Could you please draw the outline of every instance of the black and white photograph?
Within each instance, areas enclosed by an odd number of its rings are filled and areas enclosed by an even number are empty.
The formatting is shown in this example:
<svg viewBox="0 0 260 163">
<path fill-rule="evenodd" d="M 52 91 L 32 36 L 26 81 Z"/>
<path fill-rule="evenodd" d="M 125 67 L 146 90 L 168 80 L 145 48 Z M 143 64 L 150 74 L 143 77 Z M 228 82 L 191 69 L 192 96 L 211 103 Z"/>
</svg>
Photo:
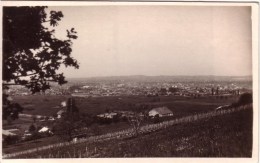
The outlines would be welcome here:
<svg viewBox="0 0 260 163">
<path fill-rule="evenodd" d="M 251 3 L 234 4 L 224 3 L 180 3 L 104 3 L 100 2 L 69 5 L 14 5 L 3 5 L 2 10 L 2 107 L 2 160 L 31 159 L 101 158 L 252 158 L 258 156 L 258 57 L 256 33 L 254 30 L 257 23 L 253 21 L 256 6 Z"/>
</svg>

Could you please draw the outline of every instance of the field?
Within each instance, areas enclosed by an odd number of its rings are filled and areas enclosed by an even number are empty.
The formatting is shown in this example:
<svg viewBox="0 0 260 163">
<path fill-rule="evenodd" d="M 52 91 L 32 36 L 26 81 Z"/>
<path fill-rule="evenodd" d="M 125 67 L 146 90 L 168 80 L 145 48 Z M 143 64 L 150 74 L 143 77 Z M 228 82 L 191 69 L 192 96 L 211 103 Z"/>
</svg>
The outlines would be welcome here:
<svg viewBox="0 0 260 163">
<path fill-rule="evenodd" d="M 57 106 L 61 104 L 62 101 L 66 101 L 68 97 L 69 96 L 60 96 L 54 95 L 50 96 L 44 95 L 29 95 L 27 96 L 14 96 L 12 97 L 14 101 L 20 104 L 24 109 L 23 113 L 27 114 L 38 115 L 52 116 L 60 110 Z"/>
<path fill-rule="evenodd" d="M 195 98 L 191 97 L 171 96 L 148 97 L 144 96 L 112 96 L 110 97 L 94 97 L 80 98 L 76 98 L 76 104 L 79 108 L 80 112 L 90 114 L 98 114 L 103 113 L 107 110 L 132 110 L 131 104 L 143 104 L 147 105 L 151 108 L 159 106 L 166 106 L 173 111 L 175 116 L 179 116 L 201 112 L 202 112 L 214 109 L 218 106 L 222 105 L 229 104 L 236 101 L 238 97 L 236 96 L 227 98 L 227 99 L 222 98 L 222 99 L 214 97 L 207 97 Z M 56 96 L 52 95 L 48 96 L 40 95 L 32 95 L 30 96 L 17 96 L 13 97 L 14 101 L 18 102 L 20 104 L 26 109 L 22 112 L 26 114 L 39 115 L 52 116 L 60 110 L 57 106 L 61 104 L 62 101 L 66 101 L 69 96 Z"/>
<path fill-rule="evenodd" d="M 116 139 L 103 142 L 87 143 L 81 143 L 65 147 L 52 149 L 19 156 L 19 158 L 48 158 L 93 157 L 251 157 L 252 151 L 252 109 L 246 109 L 248 110 L 243 110 L 229 114 L 203 119 L 189 123 L 176 124 L 176 125 L 160 130 L 159 131 L 124 139 Z"/>
</svg>

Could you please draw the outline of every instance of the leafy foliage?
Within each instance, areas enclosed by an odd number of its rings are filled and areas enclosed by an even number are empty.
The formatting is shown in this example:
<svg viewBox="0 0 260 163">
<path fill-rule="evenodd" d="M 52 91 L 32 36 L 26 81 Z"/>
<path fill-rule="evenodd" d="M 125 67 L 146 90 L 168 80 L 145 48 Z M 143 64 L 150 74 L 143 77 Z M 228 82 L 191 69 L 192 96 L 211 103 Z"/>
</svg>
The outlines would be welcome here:
<svg viewBox="0 0 260 163">
<path fill-rule="evenodd" d="M 50 29 L 46 26 L 54 27 L 58 26 L 58 22 L 62 19 L 63 15 L 61 11 L 50 11 L 49 16 L 46 12 L 46 7 L 36 6 L 38 7 L 25 7 L 4 7 L 3 11 L 3 74 L 2 79 L 6 90 L 8 85 L 21 85 L 26 87 L 33 93 L 44 91 L 50 88 L 50 82 L 55 82 L 61 85 L 66 83 L 63 73 L 57 72 L 61 65 L 69 66 L 79 68 L 78 62 L 71 56 L 73 39 L 77 39 L 77 33 L 74 28 L 67 30 L 67 39 L 61 40 L 55 37 L 55 30 Z M 3 118 L 6 119 L 9 115 L 14 119 L 18 118 L 18 113 L 22 111 L 22 109 L 18 104 L 14 104 L 8 99 L 8 95 L 3 95 L 4 106 L 3 109 Z"/>
<path fill-rule="evenodd" d="M 32 133 L 37 131 L 35 126 L 32 124 L 33 125 L 30 125 L 28 130 L 31 134 Z"/>
<path fill-rule="evenodd" d="M 62 40 L 55 38 L 55 30 L 51 30 L 45 26 L 49 23 L 51 27 L 56 27 L 63 16 L 61 11 L 51 11 L 48 18 L 45 11 L 46 7 L 4 7 L 3 10 L 3 80 L 6 82 L 14 82 L 14 84 L 24 85 L 25 86 L 32 91 L 32 93 L 43 91 L 50 88 L 50 82 L 56 82 L 59 84 L 67 83 L 63 74 L 57 72 L 61 64 L 74 67 L 79 68 L 77 61 L 71 57 L 72 47 L 71 49 L 73 39 L 77 39 L 77 33 L 74 28 L 67 30 L 67 40 Z M 29 77 L 29 79 L 23 78 L 24 77 Z"/>
<path fill-rule="evenodd" d="M 62 115 L 61 119 L 54 125 L 53 130 L 58 136 L 65 140 L 70 141 L 73 139 L 73 135 L 76 133 L 79 128 L 83 127 L 84 123 L 85 122 L 83 117 L 79 114 L 79 111 L 76 105 L 75 100 L 76 99 L 70 98 L 69 97 L 67 104 L 67 109 L 66 113 Z"/>
<path fill-rule="evenodd" d="M 238 104 L 243 105 L 252 103 L 253 99 L 252 98 L 252 94 L 250 93 L 245 93 L 241 95 L 238 101 Z"/>
<path fill-rule="evenodd" d="M 19 115 L 19 113 L 23 111 L 24 108 L 20 105 L 21 104 L 11 102 L 11 101 L 8 95 L 7 94 L 3 94 L 2 99 L 3 97 L 3 119 L 8 119 L 8 117 L 13 120 L 18 119 Z"/>
<path fill-rule="evenodd" d="M 20 141 L 20 137 L 16 135 L 12 136 L 6 136 L 3 140 L 3 146 L 5 146 L 9 145 L 14 144 Z"/>
</svg>

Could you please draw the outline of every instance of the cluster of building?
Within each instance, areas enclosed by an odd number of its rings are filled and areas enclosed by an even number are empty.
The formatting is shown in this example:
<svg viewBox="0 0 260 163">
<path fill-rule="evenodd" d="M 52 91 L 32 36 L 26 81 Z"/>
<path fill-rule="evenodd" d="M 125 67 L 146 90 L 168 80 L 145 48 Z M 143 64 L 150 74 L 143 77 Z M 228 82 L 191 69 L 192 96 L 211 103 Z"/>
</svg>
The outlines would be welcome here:
<svg viewBox="0 0 260 163">
<path fill-rule="evenodd" d="M 75 97 L 89 97 L 112 96 L 135 95 L 141 95 L 154 96 L 163 95 L 167 96 L 171 95 L 182 96 L 192 96 L 225 95 L 235 95 L 247 92 L 252 89 L 252 83 L 245 82 L 225 81 L 220 81 L 216 82 L 212 81 L 204 82 L 200 81 L 196 82 L 143 82 L 125 81 L 109 82 L 104 82 L 100 81 L 98 82 L 73 82 L 66 85 L 61 86 L 57 85 L 53 85 L 49 90 L 45 91 L 45 94 L 50 95 L 71 95 Z M 12 87 L 8 90 L 8 94 L 13 95 L 20 95 L 24 96 L 32 94 L 25 88 L 19 86 L 17 87 Z"/>
<path fill-rule="evenodd" d="M 117 110 L 110 112 L 108 112 L 100 114 L 97 115 L 98 118 L 108 119 L 112 119 L 116 117 L 121 118 L 131 118 L 137 116 L 141 117 L 145 117 L 145 116 L 150 118 L 161 117 L 168 117 L 173 116 L 173 112 L 167 107 L 165 106 L 161 106 L 163 107 L 156 107 L 146 111 L 147 112 L 134 113 L 136 112 L 130 111 L 123 111 Z"/>
<path fill-rule="evenodd" d="M 57 85 L 53 86 L 49 89 L 44 92 L 40 92 L 35 94 L 36 95 L 40 94 L 51 95 L 68 95 L 72 93 L 69 90 L 69 86 L 55 86 Z M 18 86 L 20 85 L 16 86 L 10 86 L 8 90 L 6 90 L 7 93 L 12 96 L 25 96 L 32 95 L 31 91 L 26 88 L 22 86 Z"/>
<path fill-rule="evenodd" d="M 28 138 L 32 137 L 33 133 L 32 132 L 28 130 L 22 131 L 19 129 L 2 129 L 2 133 L 3 141 L 8 137 L 19 137 L 19 141 L 23 140 L 27 140 Z M 44 126 L 40 128 L 36 131 L 39 134 L 46 135 L 44 136 L 49 135 L 53 135 L 53 133 L 49 127 L 48 126 Z"/>
<path fill-rule="evenodd" d="M 160 95 L 167 96 L 171 95 L 180 96 L 199 96 L 222 95 L 238 95 L 244 92 L 248 92 L 251 88 L 246 88 L 234 83 L 191 83 L 193 82 L 187 83 L 136 83 L 129 83 L 109 84 L 111 85 L 106 84 L 86 85 L 80 86 L 72 90 L 71 91 L 71 95 L 75 97 L 87 97 L 110 96 L 136 95 L 158 96 Z"/>
</svg>

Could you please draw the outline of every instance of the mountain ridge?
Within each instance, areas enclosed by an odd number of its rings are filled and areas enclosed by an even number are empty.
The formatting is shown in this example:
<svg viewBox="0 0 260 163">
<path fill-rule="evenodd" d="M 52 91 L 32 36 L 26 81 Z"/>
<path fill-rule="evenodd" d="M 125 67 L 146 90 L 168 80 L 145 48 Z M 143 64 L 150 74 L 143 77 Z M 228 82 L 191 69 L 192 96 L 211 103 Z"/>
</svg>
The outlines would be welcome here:
<svg viewBox="0 0 260 163">
<path fill-rule="evenodd" d="M 238 80 L 245 80 L 252 81 L 252 77 L 251 75 L 243 76 L 226 76 L 206 75 L 171 75 L 160 75 L 156 76 L 140 75 L 128 75 L 126 76 L 102 76 L 92 77 L 72 78 L 66 78 L 70 81 L 81 80 L 99 81 L 102 80 L 113 81 L 117 80 L 136 81 L 151 81 L 149 82 L 156 81 L 200 81 L 220 81 L 225 80 L 223 81 Z"/>
</svg>

